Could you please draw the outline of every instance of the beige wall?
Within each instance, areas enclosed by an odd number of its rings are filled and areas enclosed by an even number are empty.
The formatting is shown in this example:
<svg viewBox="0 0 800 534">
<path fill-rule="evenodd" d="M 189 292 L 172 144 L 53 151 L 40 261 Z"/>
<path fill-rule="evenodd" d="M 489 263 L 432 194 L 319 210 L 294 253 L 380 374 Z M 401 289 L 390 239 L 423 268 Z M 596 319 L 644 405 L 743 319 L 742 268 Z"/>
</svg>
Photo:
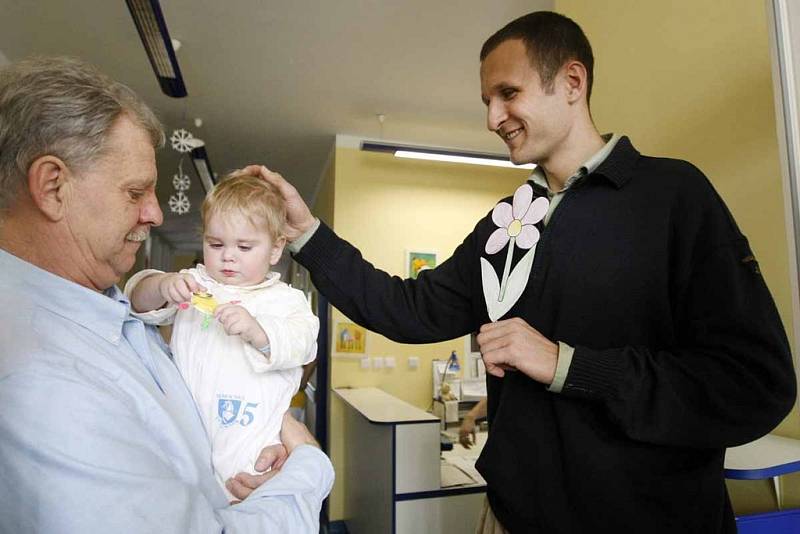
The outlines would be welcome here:
<svg viewBox="0 0 800 534">
<path fill-rule="evenodd" d="M 183 269 L 191 268 L 194 264 L 194 260 L 199 258 L 202 262 L 202 254 L 194 254 L 196 253 L 187 254 L 176 254 L 173 259 L 173 264 L 172 269 L 177 272 Z"/>
<path fill-rule="evenodd" d="M 330 157 L 320 179 L 320 183 L 317 190 L 313 204 L 313 211 L 315 215 L 330 226 L 334 226 L 335 176 L 335 166 L 336 152 L 335 147 L 332 147 Z"/>
<path fill-rule="evenodd" d="M 528 171 L 397 159 L 390 155 L 371 153 L 349 148 L 338 148 L 335 158 L 334 230 L 361 250 L 365 258 L 391 274 L 403 276 L 405 249 L 412 248 L 437 251 L 439 261 L 448 258 L 481 217 L 490 211 L 498 200 L 511 194 L 527 177 Z M 366 352 L 370 356 L 393 356 L 397 363 L 395 369 L 361 370 L 359 360 L 334 357 L 331 368 L 332 386 L 376 386 L 423 409 L 430 408 L 432 393 L 431 361 L 435 358 L 446 358 L 453 349 L 464 356 L 464 339 L 429 345 L 407 345 L 395 343 L 371 332 L 367 336 Z M 346 517 L 343 498 L 346 479 L 341 475 L 344 471 L 342 404 L 336 395 L 332 393 L 330 435 L 332 460 L 339 475 L 331 496 L 330 517 L 334 520 Z M 408 356 L 420 357 L 420 369 L 413 371 L 408 369 Z M 334 310 L 331 322 L 348 321 L 338 310 Z M 327 195 L 321 195 L 317 203 L 321 207 Z"/>
<path fill-rule="evenodd" d="M 639 150 L 646 154 L 686 159 L 699 167 L 714 184 L 750 241 L 790 337 L 792 318 L 789 264 L 781 174 L 778 149 L 765 2 L 758 0 L 675 0 L 668 2 L 624 0 L 556 0 L 555 9 L 581 24 L 594 48 L 596 66 L 592 110 L 596 125 L 601 132 L 615 131 L 629 135 Z M 743 512 L 764 507 L 749 488 L 732 487 L 734 502 Z M 800 439 L 800 418 L 795 409 L 777 431 Z M 800 502 L 800 491 L 793 490 L 788 500 Z"/>
</svg>

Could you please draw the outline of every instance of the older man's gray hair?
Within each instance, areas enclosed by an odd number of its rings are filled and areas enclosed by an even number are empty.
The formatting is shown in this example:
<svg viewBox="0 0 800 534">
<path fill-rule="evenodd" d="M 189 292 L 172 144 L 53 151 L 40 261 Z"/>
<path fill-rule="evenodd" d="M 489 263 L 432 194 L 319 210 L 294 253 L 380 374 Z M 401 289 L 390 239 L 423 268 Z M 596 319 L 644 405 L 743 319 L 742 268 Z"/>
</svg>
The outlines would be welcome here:
<svg viewBox="0 0 800 534">
<path fill-rule="evenodd" d="M 124 114 L 139 124 L 150 135 L 154 148 L 164 145 L 164 133 L 160 123 L 151 110 L 130 88 L 109 78 L 90 65 L 76 59 L 60 57 L 37 57 L 18 62 L 0 69 L 0 210 L 7 209 L 15 199 L 20 186 L 25 182 L 30 165 L 40 156 L 51 155 L 61 158 L 72 171 L 85 169 L 104 154 L 106 139 L 117 118 Z"/>
</svg>

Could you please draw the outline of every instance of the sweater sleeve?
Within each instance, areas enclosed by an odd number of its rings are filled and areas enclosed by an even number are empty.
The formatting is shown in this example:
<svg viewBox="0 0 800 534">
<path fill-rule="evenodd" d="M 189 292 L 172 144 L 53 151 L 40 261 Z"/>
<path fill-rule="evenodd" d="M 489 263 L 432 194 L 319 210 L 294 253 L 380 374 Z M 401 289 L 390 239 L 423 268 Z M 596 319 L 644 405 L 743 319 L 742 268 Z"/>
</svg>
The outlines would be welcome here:
<svg viewBox="0 0 800 534">
<path fill-rule="evenodd" d="M 261 313 L 256 313 L 255 318 L 268 337 L 270 350 L 269 357 L 245 343 L 246 356 L 255 372 L 265 372 L 299 367 L 312 361 L 316 356 L 316 340 L 319 329 L 319 321 L 313 313 L 303 293 L 295 289 L 287 288 L 281 303 L 283 313 L 276 313 L 271 309 Z"/>
<path fill-rule="evenodd" d="M 471 297 L 472 291 L 469 284 L 470 257 L 477 266 L 477 256 L 471 255 L 472 234 L 455 250 L 454 255 L 434 269 L 421 272 L 416 279 L 401 279 L 378 269 L 364 259 L 356 248 L 336 235 L 328 226 L 323 223 L 294 258 L 310 271 L 315 286 L 341 311 L 352 320 L 395 341 L 407 343 L 425 343 L 441 341 L 464 335 L 474 330 Z"/>
<path fill-rule="evenodd" d="M 756 439 L 773 429 L 791 409 L 796 396 L 796 382 L 789 345 L 778 313 L 746 238 L 739 232 L 732 217 L 716 194 L 711 193 L 711 202 L 694 211 L 703 214 L 698 231 L 683 230 L 691 258 L 685 273 L 674 276 L 684 278 L 672 297 L 676 343 L 671 347 L 633 346 L 598 349 L 577 344 L 562 392 L 563 395 L 593 399 L 604 403 L 611 417 L 631 439 L 660 445 L 711 448 L 736 446 Z"/>
</svg>

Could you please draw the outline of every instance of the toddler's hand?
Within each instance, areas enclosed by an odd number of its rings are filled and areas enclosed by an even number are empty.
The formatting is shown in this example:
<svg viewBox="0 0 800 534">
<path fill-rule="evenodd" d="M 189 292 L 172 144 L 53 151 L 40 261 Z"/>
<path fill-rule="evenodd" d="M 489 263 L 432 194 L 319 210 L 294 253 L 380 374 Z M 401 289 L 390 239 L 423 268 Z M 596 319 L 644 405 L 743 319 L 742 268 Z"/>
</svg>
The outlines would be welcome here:
<svg viewBox="0 0 800 534">
<path fill-rule="evenodd" d="M 206 291 L 206 288 L 196 281 L 194 277 L 187 273 L 168 273 L 163 276 L 159 282 L 159 292 L 162 298 L 166 300 L 168 304 L 179 304 L 190 301 L 193 293 Z"/>
<path fill-rule="evenodd" d="M 228 335 L 239 335 L 245 342 L 249 343 L 256 348 L 260 348 L 266 345 L 268 341 L 266 334 L 260 325 L 252 315 L 243 307 L 237 304 L 231 303 L 218 305 L 214 313 L 215 318 L 219 321 Z"/>
</svg>

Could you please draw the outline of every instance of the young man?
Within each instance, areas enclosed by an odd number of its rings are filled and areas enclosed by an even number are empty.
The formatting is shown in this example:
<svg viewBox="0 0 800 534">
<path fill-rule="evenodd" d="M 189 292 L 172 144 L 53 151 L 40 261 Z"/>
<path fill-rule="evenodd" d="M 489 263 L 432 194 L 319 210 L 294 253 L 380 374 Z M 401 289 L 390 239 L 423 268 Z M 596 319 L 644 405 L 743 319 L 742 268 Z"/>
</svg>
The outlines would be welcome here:
<svg viewBox="0 0 800 534">
<path fill-rule="evenodd" d="M 76 60 L 47 58 L 20 62 L 0 70 L 0 360 L 0 518 L 1 532 L 257 532 L 304 533 L 317 531 L 320 504 L 330 490 L 334 476 L 329 460 L 318 448 L 307 429 L 287 416 L 283 421 L 281 440 L 289 456 L 279 471 L 258 475 L 240 474 L 226 486 L 242 503 L 231 506 L 213 474 L 211 449 L 199 413 L 158 332 L 130 315 L 130 304 L 115 284 L 134 264 L 136 252 L 152 227 L 160 224 L 163 218 L 155 195 L 156 169 L 154 148 L 164 142 L 161 127 L 151 110 L 129 89 Z M 263 472 L 277 453 L 266 448 L 255 467 Z"/>
<path fill-rule="evenodd" d="M 487 368 L 490 434 L 477 466 L 489 484 L 486 529 L 524 533 L 619 532 L 736 532 L 723 477 L 724 448 L 751 441 L 771 430 L 791 408 L 795 397 L 795 380 L 786 335 L 747 241 L 707 179 L 688 162 L 642 156 L 626 137 L 598 135 L 589 112 L 593 64 L 591 48 L 581 29 L 572 20 L 551 12 L 535 12 L 512 22 L 488 39 L 481 52 L 481 90 L 489 129 L 505 140 L 513 162 L 539 164 L 528 182 L 481 220 L 446 262 L 412 280 L 394 280 L 364 261 L 358 251 L 313 217 L 292 186 L 264 167 L 261 175 L 282 189 L 289 205 L 289 237 L 296 260 L 308 268 L 317 287 L 350 319 L 400 342 L 435 342 L 479 330 L 478 342 Z"/>
</svg>

